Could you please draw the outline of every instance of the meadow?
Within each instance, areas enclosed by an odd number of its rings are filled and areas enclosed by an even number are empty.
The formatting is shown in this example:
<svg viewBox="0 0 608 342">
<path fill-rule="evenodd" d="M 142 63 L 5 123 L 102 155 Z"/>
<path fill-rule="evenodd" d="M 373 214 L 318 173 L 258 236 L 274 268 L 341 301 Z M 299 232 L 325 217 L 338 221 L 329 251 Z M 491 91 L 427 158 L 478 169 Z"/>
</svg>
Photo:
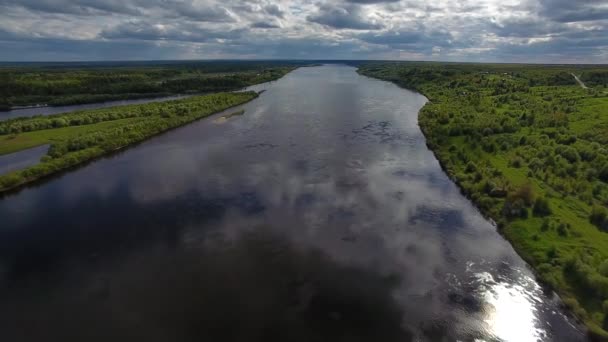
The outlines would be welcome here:
<svg viewBox="0 0 608 342">
<path fill-rule="evenodd" d="M 387 63 L 365 63 L 358 71 L 364 75 L 394 82 L 402 87 L 419 91 L 430 100 L 419 114 L 419 123 L 427 139 L 427 144 L 434 152 L 446 172 L 485 215 L 495 221 L 499 230 L 512 244 L 516 250 L 535 270 L 540 280 L 555 290 L 576 316 L 586 324 L 592 337 L 608 340 L 608 191 L 608 67 L 600 66 L 481 64 L 417 63 Z M 584 84 L 576 82 L 575 74 Z"/>
</svg>

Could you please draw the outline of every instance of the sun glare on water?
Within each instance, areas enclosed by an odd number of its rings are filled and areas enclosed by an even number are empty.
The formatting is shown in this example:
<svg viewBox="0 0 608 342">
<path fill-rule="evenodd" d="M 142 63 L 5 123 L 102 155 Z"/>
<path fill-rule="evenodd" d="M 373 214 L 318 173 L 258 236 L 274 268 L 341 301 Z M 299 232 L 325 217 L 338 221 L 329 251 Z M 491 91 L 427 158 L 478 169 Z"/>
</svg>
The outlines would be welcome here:
<svg viewBox="0 0 608 342">
<path fill-rule="evenodd" d="M 488 333 L 501 341 L 529 342 L 543 341 L 546 337 L 546 332 L 538 327 L 538 317 L 535 302 L 541 301 L 537 295 L 540 291 L 539 286 L 532 280 L 523 275 L 513 284 L 495 280 L 491 274 L 484 272 L 476 275 L 481 284 L 479 288 L 481 297 L 484 301 L 484 320 L 487 325 Z"/>
</svg>

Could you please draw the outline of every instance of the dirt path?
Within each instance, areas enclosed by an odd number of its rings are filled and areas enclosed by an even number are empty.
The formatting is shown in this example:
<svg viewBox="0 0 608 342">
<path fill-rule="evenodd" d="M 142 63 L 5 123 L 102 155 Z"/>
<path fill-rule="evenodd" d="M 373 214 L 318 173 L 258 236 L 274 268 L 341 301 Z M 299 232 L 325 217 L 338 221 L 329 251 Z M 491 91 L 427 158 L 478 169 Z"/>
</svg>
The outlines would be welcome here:
<svg viewBox="0 0 608 342">
<path fill-rule="evenodd" d="M 572 73 L 571 74 L 579 85 L 584 89 L 588 89 L 588 87 L 581 81 L 579 77 Z"/>
</svg>

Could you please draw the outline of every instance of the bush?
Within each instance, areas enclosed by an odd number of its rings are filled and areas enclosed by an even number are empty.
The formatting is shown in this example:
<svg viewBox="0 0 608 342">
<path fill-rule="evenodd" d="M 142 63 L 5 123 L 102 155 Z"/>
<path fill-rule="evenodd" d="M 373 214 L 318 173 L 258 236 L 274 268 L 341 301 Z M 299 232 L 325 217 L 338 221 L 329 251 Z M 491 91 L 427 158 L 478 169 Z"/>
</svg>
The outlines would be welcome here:
<svg viewBox="0 0 608 342">
<path fill-rule="evenodd" d="M 514 158 L 510 160 L 510 165 L 515 168 L 521 168 L 523 164 L 523 162 L 521 158 L 519 157 L 514 157 Z"/>
<path fill-rule="evenodd" d="M 607 164 L 603 166 L 603 167 L 600 171 L 598 177 L 599 175 L 599 179 L 606 183 L 608 183 L 608 164 Z"/>
<path fill-rule="evenodd" d="M 557 228 L 557 232 L 560 236 L 564 237 L 568 236 L 568 229 L 566 224 L 562 223 L 560 223 Z"/>
<path fill-rule="evenodd" d="M 595 225 L 599 228 L 603 230 L 608 230 L 608 213 L 604 207 L 600 206 L 594 206 L 590 215 L 589 219 L 591 223 Z"/>
<path fill-rule="evenodd" d="M 545 232 L 550 229 L 551 226 L 550 223 L 549 219 L 544 219 L 541 226 L 541 231 L 544 232 Z"/>
<path fill-rule="evenodd" d="M 534 204 L 533 211 L 534 216 L 543 217 L 549 216 L 552 212 L 549 205 L 548 201 L 544 198 L 542 197 L 538 197 L 540 198 L 537 198 Z"/>
<path fill-rule="evenodd" d="M 504 216 L 510 219 L 521 218 L 526 219 L 528 216 L 528 210 L 523 200 L 519 198 L 514 198 L 512 196 L 506 199 L 503 207 L 502 212 Z"/>
<path fill-rule="evenodd" d="M 534 193 L 532 187 L 530 183 L 526 183 L 519 187 L 519 189 L 514 193 L 510 195 L 515 199 L 521 199 L 524 203 L 527 206 L 531 206 L 533 203 L 534 197 Z"/>
<path fill-rule="evenodd" d="M 558 146 L 560 147 L 556 148 L 556 152 L 571 163 L 576 163 L 580 161 L 580 156 L 577 151 L 573 147 L 567 146 L 568 147 Z"/>
</svg>

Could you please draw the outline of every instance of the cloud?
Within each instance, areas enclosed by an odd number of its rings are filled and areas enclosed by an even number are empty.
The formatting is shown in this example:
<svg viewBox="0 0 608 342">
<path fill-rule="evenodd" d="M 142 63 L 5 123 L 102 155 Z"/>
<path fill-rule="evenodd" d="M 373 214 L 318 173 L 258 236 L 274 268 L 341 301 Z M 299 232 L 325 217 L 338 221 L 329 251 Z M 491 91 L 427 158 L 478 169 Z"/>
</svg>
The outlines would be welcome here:
<svg viewBox="0 0 608 342">
<path fill-rule="evenodd" d="M 351 3 L 366 4 L 374 4 L 385 3 L 398 2 L 401 0 L 348 0 L 346 1 Z"/>
<path fill-rule="evenodd" d="M 115 0 L 106 0 L 102 1 L 88 0 L 0 0 L 0 6 L 11 7 L 20 7 L 35 11 L 47 13 L 58 13 L 84 15 L 91 15 L 100 14 L 100 12 L 117 13 L 121 13 L 135 15 L 141 14 L 137 7 L 127 1 Z"/>
<path fill-rule="evenodd" d="M 449 46 L 451 43 L 452 37 L 449 33 L 437 31 L 427 32 L 420 28 L 412 31 L 388 31 L 380 33 L 372 32 L 359 35 L 358 38 L 369 43 L 391 46 L 396 48 L 403 47 L 438 46 Z"/>
<path fill-rule="evenodd" d="M 197 21 L 218 22 L 231 22 L 235 20 L 230 12 L 225 8 L 218 6 L 211 6 L 193 2 L 174 0 L 165 0 L 160 2 L 160 6 L 164 9 L 174 13 L 179 17 L 186 17 Z"/>
<path fill-rule="evenodd" d="M 242 34 L 243 30 L 221 31 L 216 31 L 204 29 L 195 25 L 179 24 L 152 24 L 145 22 L 128 22 L 101 32 L 99 37 L 105 39 L 126 39 L 137 40 L 162 41 L 206 42 L 219 39 L 236 39 Z"/>
<path fill-rule="evenodd" d="M 554 21 L 566 23 L 591 21 L 600 20 L 608 20 L 608 4 L 602 0 L 579 0 L 575 1 L 567 0 L 541 0 L 540 5 L 541 9 L 540 14 Z"/>
<path fill-rule="evenodd" d="M 281 9 L 277 4 L 269 4 L 271 5 L 266 5 L 264 8 L 265 12 L 273 16 L 280 18 L 284 18 L 285 13 Z"/>
<path fill-rule="evenodd" d="M 276 28 L 280 28 L 280 26 L 276 24 L 265 22 L 256 22 L 251 25 L 252 28 L 272 29 Z"/>
<path fill-rule="evenodd" d="M 49 58 L 54 60 L 118 58 L 122 53 L 125 59 L 143 58 L 157 49 L 157 58 L 264 58 L 429 59 L 477 61 L 511 61 L 520 60 L 606 62 L 608 50 L 605 34 L 608 29 L 608 6 L 604 0 L 463 0 L 458 2 L 443 0 L 425 3 L 415 0 L 247 0 L 0 0 L 0 60 L 15 60 Z M 141 48 L 141 54 L 125 47 L 125 41 Z M 105 52 L 101 47 L 120 49 Z"/>
<path fill-rule="evenodd" d="M 364 17 L 360 8 L 356 6 L 342 6 L 344 7 L 329 5 L 323 5 L 319 7 L 318 13 L 307 17 L 308 21 L 317 23 L 334 28 L 341 29 L 368 30 L 376 30 L 382 28 L 382 25 L 370 21 L 365 18 Z"/>
</svg>

